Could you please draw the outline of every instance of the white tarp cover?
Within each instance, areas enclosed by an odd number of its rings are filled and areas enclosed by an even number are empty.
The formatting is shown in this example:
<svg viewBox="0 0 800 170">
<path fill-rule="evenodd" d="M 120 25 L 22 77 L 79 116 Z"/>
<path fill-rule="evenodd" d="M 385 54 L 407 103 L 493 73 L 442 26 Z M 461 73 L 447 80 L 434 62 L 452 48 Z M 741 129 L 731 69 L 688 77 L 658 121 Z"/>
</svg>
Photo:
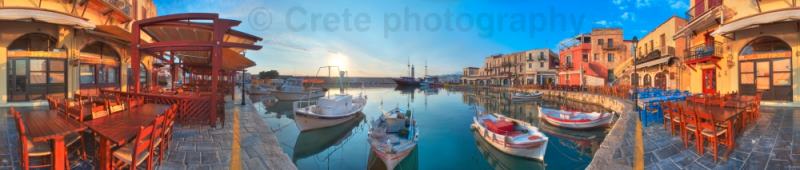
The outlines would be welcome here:
<svg viewBox="0 0 800 170">
<path fill-rule="evenodd" d="M 772 12 L 764 13 L 757 16 L 750 17 L 738 20 L 724 25 L 712 33 L 712 35 L 716 35 L 725 34 L 744 29 L 759 25 L 773 23 L 778 22 L 791 21 L 795 21 L 800 20 L 800 9 L 793 9 L 789 10 L 784 10 Z"/>
<path fill-rule="evenodd" d="M 32 20 L 49 23 L 61 25 L 67 25 L 82 29 L 95 29 L 95 24 L 78 17 L 72 16 L 65 14 L 51 11 L 31 9 L 0 9 L 0 20 L 9 20 L 13 21 L 22 20 Z"/>
<path fill-rule="evenodd" d="M 669 61 L 672 57 L 664 57 L 650 61 L 637 65 L 636 66 L 637 70 L 639 68 L 645 68 L 656 65 L 664 63 Z"/>
</svg>

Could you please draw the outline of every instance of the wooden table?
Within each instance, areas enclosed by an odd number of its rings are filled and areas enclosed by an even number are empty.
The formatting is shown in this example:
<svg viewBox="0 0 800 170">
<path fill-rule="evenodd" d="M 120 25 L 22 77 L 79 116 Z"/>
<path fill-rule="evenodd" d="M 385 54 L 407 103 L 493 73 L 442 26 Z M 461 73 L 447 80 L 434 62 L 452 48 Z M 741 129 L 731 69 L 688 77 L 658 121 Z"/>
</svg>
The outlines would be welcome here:
<svg viewBox="0 0 800 170">
<path fill-rule="evenodd" d="M 737 107 L 721 107 L 713 105 L 704 105 L 700 103 L 689 102 L 683 101 L 685 102 L 678 102 L 683 106 L 687 106 L 696 108 L 701 109 L 708 113 L 712 114 L 712 119 L 716 122 L 727 122 L 727 133 L 726 137 L 730 144 L 727 147 L 727 153 L 724 155 L 728 155 L 733 150 L 735 145 L 734 128 L 734 123 L 731 119 L 737 118 L 741 116 L 743 110 Z M 743 128 L 742 126 L 738 128 Z"/>
<path fill-rule="evenodd" d="M 27 130 L 28 136 L 32 142 L 43 142 L 52 141 L 52 153 L 53 169 L 61 170 L 62 169 L 69 169 L 66 166 L 67 157 L 66 152 L 66 145 L 64 141 L 64 137 L 70 134 L 79 132 L 85 130 L 87 127 L 74 120 L 69 118 L 55 110 L 47 110 L 43 111 L 33 111 L 23 115 L 22 120 L 26 126 Z"/>
<path fill-rule="evenodd" d="M 111 169 L 111 159 L 112 153 L 111 149 L 112 145 L 124 145 L 129 140 L 134 138 L 139 131 L 140 127 L 152 123 L 156 117 L 164 113 L 168 109 L 169 105 L 155 104 L 146 104 L 117 113 L 111 114 L 105 117 L 85 122 L 85 125 L 94 132 L 100 136 L 100 143 L 98 155 L 98 165 L 100 169 Z"/>
</svg>

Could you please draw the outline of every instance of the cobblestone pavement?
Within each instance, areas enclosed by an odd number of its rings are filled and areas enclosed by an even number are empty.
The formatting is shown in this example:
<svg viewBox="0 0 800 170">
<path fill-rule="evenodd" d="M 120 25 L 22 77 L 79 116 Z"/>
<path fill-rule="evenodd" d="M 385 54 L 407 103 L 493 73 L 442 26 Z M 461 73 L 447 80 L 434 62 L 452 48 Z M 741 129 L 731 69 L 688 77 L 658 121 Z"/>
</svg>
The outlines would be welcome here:
<svg viewBox="0 0 800 170">
<path fill-rule="evenodd" d="M 221 170 L 228 169 L 236 162 L 232 162 L 233 139 L 234 135 L 233 124 L 234 120 L 233 116 L 235 111 L 238 111 L 239 121 L 239 146 L 241 150 L 238 155 L 240 167 L 246 169 L 297 169 L 280 147 L 277 140 L 263 120 L 259 118 L 251 104 L 244 106 L 239 105 L 240 100 L 226 102 L 226 118 L 225 127 L 212 128 L 205 126 L 186 126 L 176 125 L 172 143 L 165 158 L 158 169 L 175 169 L 179 170 L 186 169 L 196 170 L 201 169 L 210 169 Z M 18 146 L 18 135 L 15 130 L 16 128 L 12 118 L 7 114 L 8 108 L 0 108 L 0 139 L 0 170 L 9 169 L 19 169 L 18 151 L 14 148 Z M 39 108 L 19 108 L 24 110 L 39 109 L 47 109 L 39 106 Z"/>
<path fill-rule="evenodd" d="M 645 163 L 646 169 L 735 169 L 800 169 L 800 122 L 800 109 L 767 107 L 762 107 L 761 116 L 757 122 L 749 127 L 736 138 L 736 147 L 727 157 L 723 154 L 727 152 L 724 147 L 720 147 L 720 160 L 714 162 L 710 149 L 707 144 L 706 154 L 699 154 L 693 149 L 694 145 L 690 143 L 689 149 L 685 149 L 679 136 L 670 134 L 660 123 L 645 128 Z"/>
</svg>

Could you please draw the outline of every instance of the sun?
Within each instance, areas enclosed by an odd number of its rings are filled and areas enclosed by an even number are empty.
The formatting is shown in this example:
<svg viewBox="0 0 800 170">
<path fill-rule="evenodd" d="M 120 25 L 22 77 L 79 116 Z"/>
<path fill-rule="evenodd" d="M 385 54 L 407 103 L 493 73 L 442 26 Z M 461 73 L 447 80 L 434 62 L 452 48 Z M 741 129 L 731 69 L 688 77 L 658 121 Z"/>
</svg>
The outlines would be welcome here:
<svg viewBox="0 0 800 170">
<path fill-rule="evenodd" d="M 337 52 L 338 53 L 332 53 L 328 58 L 328 64 L 331 66 L 338 66 L 342 71 L 347 70 L 349 63 L 349 57 L 341 53 Z"/>
</svg>

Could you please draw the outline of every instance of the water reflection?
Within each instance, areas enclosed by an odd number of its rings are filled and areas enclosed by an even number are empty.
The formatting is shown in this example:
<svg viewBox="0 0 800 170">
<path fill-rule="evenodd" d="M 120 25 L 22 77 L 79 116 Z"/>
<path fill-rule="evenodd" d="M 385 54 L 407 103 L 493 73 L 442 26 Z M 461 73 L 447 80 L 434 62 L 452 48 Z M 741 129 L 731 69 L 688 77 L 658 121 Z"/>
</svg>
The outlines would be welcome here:
<svg viewBox="0 0 800 170">
<path fill-rule="evenodd" d="M 374 87 L 362 91 L 371 98 L 363 112 L 363 118 L 337 126 L 319 131 L 299 132 L 293 119 L 292 106 L 291 102 L 282 102 L 270 101 L 268 97 L 263 97 L 266 101 L 259 102 L 261 115 L 276 135 L 282 148 L 293 160 L 300 169 L 385 169 L 383 163 L 370 150 L 367 140 L 369 124 L 364 121 L 376 119 L 380 114 L 381 102 L 388 108 L 398 106 L 411 108 L 415 113 L 420 132 L 418 147 L 395 169 L 545 169 L 585 169 L 609 129 L 605 128 L 589 131 L 577 131 L 561 129 L 550 125 L 538 118 L 537 106 L 585 111 L 605 111 L 602 107 L 556 98 L 545 98 L 541 101 L 527 102 L 513 102 L 508 98 L 511 93 L 482 89 L 465 89 L 461 90 L 382 87 Z M 490 111 L 504 114 L 509 117 L 522 120 L 540 128 L 550 139 L 544 162 L 511 156 L 500 152 L 480 139 L 476 139 L 470 125 L 475 112 L 473 108 L 478 106 Z M 361 93 L 361 89 L 353 89 L 354 94 Z"/>
<path fill-rule="evenodd" d="M 351 131 L 356 127 L 361 125 L 365 117 L 363 113 L 358 113 L 356 117 L 339 125 L 326 128 L 309 131 L 301 132 L 298 136 L 294 146 L 293 161 L 317 154 L 331 146 L 338 146 L 341 142 L 343 140 L 351 136 Z"/>
</svg>

